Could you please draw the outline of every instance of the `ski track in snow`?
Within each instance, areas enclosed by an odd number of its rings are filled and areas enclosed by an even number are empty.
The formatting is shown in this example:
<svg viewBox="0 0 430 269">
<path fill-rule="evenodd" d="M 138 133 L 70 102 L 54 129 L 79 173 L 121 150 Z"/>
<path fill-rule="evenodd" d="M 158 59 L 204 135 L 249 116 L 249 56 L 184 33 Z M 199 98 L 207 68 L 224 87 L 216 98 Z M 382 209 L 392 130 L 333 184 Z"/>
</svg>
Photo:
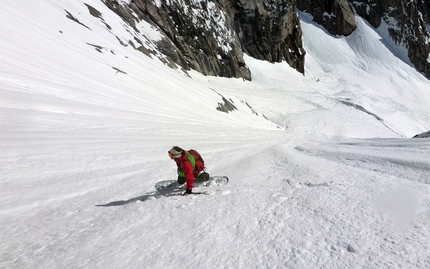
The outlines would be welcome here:
<svg viewBox="0 0 430 269">
<path fill-rule="evenodd" d="M 270 64 L 244 56 L 252 72 L 253 81 L 207 77 L 191 71 L 186 75 L 119 43 L 131 38 L 130 29 L 100 1 L 90 0 L 85 2 L 99 10 L 112 29 L 108 31 L 98 18 L 91 16 L 83 2 L 49 1 L 38 3 L 18 0 L 0 10 L 0 17 L 5 26 L 0 29 L 0 165 L 0 268 L 430 268 L 430 163 L 429 159 L 430 139 L 405 139 L 430 129 L 430 82 L 386 48 L 379 35 L 358 17 L 358 30 L 346 38 L 332 37 L 301 14 L 305 48 L 307 52 L 306 77 L 298 73 L 285 63 Z M 173 145 L 197 149 L 203 155 L 211 175 L 227 175 L 230 179 L 229 185 L 195 189 L 208 192 L 202 195 L 181 196 L 182 189 L 171 192 L 155 192 L 154 186 L 157 181 L 175 178 L 175 166 L 166 153 Z M 239 108 L 227 114 L 215 110 L 221 100 L 220 94 Z M 65 10 L 77 18 L 85 27 L 67 18 Z M 98 52 L 89 43 L 108 48 Z M 152 28 L 147 36 L 155 36 Z"/>
</svg>

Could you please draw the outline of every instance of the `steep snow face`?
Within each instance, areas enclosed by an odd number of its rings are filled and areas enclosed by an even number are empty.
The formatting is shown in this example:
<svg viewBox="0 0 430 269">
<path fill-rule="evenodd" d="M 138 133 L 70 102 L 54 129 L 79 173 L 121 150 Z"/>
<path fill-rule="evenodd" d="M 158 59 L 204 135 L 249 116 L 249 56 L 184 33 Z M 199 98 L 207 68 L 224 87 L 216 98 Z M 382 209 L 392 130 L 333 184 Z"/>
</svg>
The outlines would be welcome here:
<svg viewBox="0 0 430 269">
<path fill-rule="evenodd" d="M 373 29 L 359 17 L 357 17 L 357 30 L 349 36 L 337 38 L 327 35 L 325 31 L 316 27 L 308 18 L 306 14 L 301 13 L 304 36 L 304 45 L 307 52 L 307 79 L 320 82 L 311 85 L 318 88 L 323 87 L 331 90 L 320 91 L 324 94 L 339 100 L 346 100 L 357 104 L 381 118 L 383 123 L 388 127 L 401 136 L 410 137 L 416 134 L 418 130 L 425 127 L 429 118 L 429 112 L 425 105 L 430 102 L 429 95 L 430 88 L 427 80 L 402 60 L 404 56 L 403 52 L 389 42 L 386 36 L 378 34 L 384 29 Z M 406 107 L 416 107 L 412 110 L 404 109 Z"/>
<path fill-rule="evenodd" d="M 396 0 L 390 1 L 370 1 L 350 1 L 351 5 L 354 6 L 356 12 L 366 20 L 374 27 L 380 27 L 382 22 L 386 32 L 382 34 L 390 36 L 385 42 L 392 42 L 399 46 L 407 48 L 406 54 L 408 59 L 407 63 L 412 62 L 415 68 L 424 74 L 428 78 L 430 78 L 430 71 L 427 62 L 428 55 L 430 52 L 430 47 L 428 41 L 430 34 L 426 26 L 428 23 L 429 8 L 428 3 L 420 0 L 406 1 L 400 1 Z"/>
<path fill-rule="evenodd" d="M 15 0 L 0 9 L 0 168 L 0 268 L 280 268 L 343 268 L 366 267 L 426 268 L 430 261 L 430 201 L 429 162 L 430 140 L 400 138 L 429 130 L 429 82 L 393 54 L 377 31 L 358 21 L 359 31 L 347 38 L 334 38 L 302 16 L 304 41 L 307 50 L 306 77 L 284 63 L 273 64 L 244 56 L 252 72 L 252 81 L 206 77 L 194 71 L 186 73 L 170 68 L 159 58 L 146 56 L 127 44 L 135 34 L 122 20 L 97 0 L 84 1 L 102 13 L 102 20 L 91 15 L 82 1 L 49 0 L 45 1 Z M 202 154 L 211 175 L 228 175 L 231 181 L 225 187 L 195 188 L 207 194 L 183 197 L 182 190 L 161 194 L 154 191 L 156 181 L 176 178 L 176 166 L 166 154 L 173 145 L 196 149 Z M 148 46 L 157 35 L 149 25 L 140 24 L 141 34 L 148 37 Z M 226 99 L 238 109 L 226 113 L 216 110 Z"/>
<path fill-rule="evenodd" d="M 377 33 L 381 36 L 382 39 L 381 39 L 385 46 L 395 55 L 400 59 L 406 63 L 412 66 L 413 66 L 408 57 L 408 49 L 406 45 L 407 44 L 396 44 L 394 40 L 390 37 L 389 32 L 390 27 L 394 26 L 389 24 L 385 21 L 387 20 L 383 20 L 382 19 L 380 27 L 376 29 Z"/>
<path fill-rule="evenodd" d="M 86 104 L 110 107 L 113 103 L 116 111 L 122 109 L 135 112 L 161 115 L 168 115 L 176 110 L 187 114 L 191 118 L 198 119 L 202 117 L 196 110 L 195 100 L 210 100 L 206 105 L 212 108 L 214 116 L 220 114 L 215 109 L 222 99 L 220 95 L 211 90 L 202 91 L 199 85 L 190 84 L 190 80 L 182 72 L 164 68 L 157 58 L 152 59 L 129 46 L 123 46 L 136 34 L 124 22 L 101 3 L 94 1 L 87 2 L 102 12 L 104 20 L 108 23 L 111 29 L 107 29 L 99 19 L 89 15 L 88 9 L 83 3 L 79 4 L 62 3 L 54 4 L 46 3 L 33 9 L 33 14 L 29 19 L 20 14 L 22 3 L 18 2 L 7 9 L 11 12 L 4 17 L 4 21 L 14 21 L 14 17 L 22 18 L 21 25 L 29 31 L 16 31 L 15 24 L 8 25 L 1 34 L 5 44 L 2 48 L 4 57 L 2 62 L 4 89 L 11 89 L 15 86 L 24 89 L 13 95 L 22 95 L 23 100 L 28 100 L 27 92 L 57 97 L 72 102 L 79 102 L 83 106 L 57 104 L 56 100 L 48 98 L 28 103 L 29 107 L 44 110 L 48 108 L 74 114 L 87 113 L 91 107 Z M 142 22 L 139 26 L 142 30 L 141 37 L 149 37 L 144 45 L 158 53 L 153 40 L 159 38 L 158 34 L 149 24 Z M 245 123 L 255 125 L 254 120 L 260 121 L 265 126 L 277 126 L 263 118 L 258 119 L 247 107 L 244 115 L 248 114 L 253 123 Z M 40 25 L 50 25 L 44 14 L 49 11 L 53 14 L 53 22 L 48 31 L 44 27 L 33 27 L 34 21 L 40 20 Z M 21 78 L 28 75 L 31 80 L 36 78 L 42 82 L 26 90 L 26 81 Z M 75 17 L 81 25 L 67 18 L 66 10 Z M 172 81 L 168 79 L 172 74 L 181 76 L 179 80 Z M 14 102 L 3 99 L 8 105 Z M 235 100 L 238 107 L 240 107 L 240 100 Z M 206 117 L 213 113 L 207 112 Z M 170 98 L 159 97 L 163 95 Z M 48 87 L 43 82 L 52 86 Z M 184 93 L 181 89 L 187 89 Z M 94 98 L 88 98 L 89 94 Z M 84 89 L 75 90 L 80 87 Z"/>
</svg>

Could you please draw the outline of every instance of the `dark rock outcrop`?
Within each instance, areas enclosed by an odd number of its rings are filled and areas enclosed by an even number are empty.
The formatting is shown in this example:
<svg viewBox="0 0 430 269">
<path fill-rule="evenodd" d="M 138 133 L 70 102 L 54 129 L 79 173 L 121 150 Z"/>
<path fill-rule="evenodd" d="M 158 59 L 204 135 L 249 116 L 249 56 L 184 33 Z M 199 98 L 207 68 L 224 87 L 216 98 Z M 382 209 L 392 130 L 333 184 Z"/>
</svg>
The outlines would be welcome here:
<svg viewBox="0 0 430 269">
<path fill-rule="evenodd" d="M 295 1 L 282 1 L 268 0 L 264 1 L 258 0 L 241 0 L 237 1 L 229 1 L 231 7 L 234 2 L 234 22 L 235 30 L 239 38 L 243 51 L 253 57 L 271 62 L 279 62 L 285 60 L 294 68 L 303 73 L 304 71 L 304 61 L 305 51 L 302 46 L 302 35 L 299 18 L 296 9 Z"/>
<path fill-rule="evenodd" d="M 357 0 L 353 1 L 341 0 L 191 0 L 131 0 L 128 5 L 124 1 L 110 0 L 101 0 L 138 33 L 137 23 L 145 19 L 162 33 L 164 38 L 156 42 L 156 49 L 164 55 L 161 60 L 173 68 L 179 66 L 185 70 L 194 69 L 206 75 L 243 78 L 250 80 L 251 74 L 243 58 L 243 52 L 257 59 L 273 62 L 287 61 L 292 67 L 304 73 L 305 52 L 302 45 L 302 33 L 296 7 L 313 15 L 314 20 L 334 35 L 350 35 L 356 28 L 354 11 L 376 28 L 383 22 L 388 25 L 389 35 L 397 45 L 405 46 L 408 50 L 408 57 L 418 70 L 430 79 L 430 38 L 427 30 L 430 24 L 430 2 L 425 0 Z M 149 56 L 156 54 L 155 49 L 144 46 L 146 41 L 137 37 L 126 42 Z M 93 12 L 93 17 L 98 15 Z"/>
<path fill-rule="evenodd" d="M 415 135 L 413 138 L 430 138 L 430 131 L 425 132 L 420 134 Z"/>
<path fill-rule="evenodd" d="M 165 55 L 172 66 L 176 64 L 187 70 L 194 69 L 206 75 L 251 79 L 251 74 L 243 58 L 243 52 L 258 59 L 274 62 L 286 61 L 294 68 L 303 73 L 305 52 L 302 45 L 300 22 L 297 14 L 295 0 L 203 0 L 199 1 L 187 0 L 156 1 L 150 0 L 133 0 L 128 4 L 120 3 L 115 0 L 104 0 L 105 4 L 138 32 L 136 25 L 139 21 L 144 20 L 155 26 L 165 37 L 157 43 L 158 50 Z"/>
<path fill-rule="evenodd" d="M 299 9 L 306 12 L 310 14 L 314 17 L 313 20 L 324 27 L 328 32 L 334 35 L 342 35 L 347 36 L 351 34 L 356 28 L 355 16 L 352 10 L 349 5 L 347 0 L 298 0 L 297 3 Z"/>
</svg>

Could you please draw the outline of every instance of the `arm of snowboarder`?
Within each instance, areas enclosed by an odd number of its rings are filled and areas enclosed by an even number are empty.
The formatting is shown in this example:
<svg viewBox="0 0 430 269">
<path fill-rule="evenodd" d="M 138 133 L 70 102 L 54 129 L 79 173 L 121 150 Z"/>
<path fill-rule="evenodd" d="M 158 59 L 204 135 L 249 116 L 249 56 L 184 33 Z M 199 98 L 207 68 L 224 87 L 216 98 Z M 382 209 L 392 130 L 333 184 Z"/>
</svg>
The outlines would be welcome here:
<svg viewBox="0 0 430 269">
<path fill-rule="evenodd" d="M 187 190 L 192 190 L 194 179 L 193 171 L 191 163 L 189 161 L 185 161 L 187 162 L 184 162 L 183 167 L 184 175 L 186 179 L 186 186 Z"/>
</svg>

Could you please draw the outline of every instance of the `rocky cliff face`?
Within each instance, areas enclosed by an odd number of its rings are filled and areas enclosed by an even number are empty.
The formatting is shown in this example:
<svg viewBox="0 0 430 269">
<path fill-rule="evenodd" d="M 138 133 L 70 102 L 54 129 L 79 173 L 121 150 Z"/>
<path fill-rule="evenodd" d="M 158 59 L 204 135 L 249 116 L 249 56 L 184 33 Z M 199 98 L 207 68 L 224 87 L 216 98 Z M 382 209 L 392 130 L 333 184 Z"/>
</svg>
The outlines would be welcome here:
<svg viewBox="0 0 430 269">
<path fill-rule="evenodd" d="M 300 24 L 294 0 L 185 0 L 132 0 L 127 2 L 112 0 L 104 0 L 105 4 L 123 18 L 125 22 L 138 31 L 137 25 L 139 21 L 144 20 L 150 23 L 164 35 L 163 39 L 157 43 L 157 47 L 166 57 L 168 64 L 172 66 L 178 65 L 186 70 L 194 69 L 206 75 L 242 78 L 250 80 L 251 74 L 243 59 L 243 52 L 259 59 L 274 62 L 285 60 L 300 72 L 304 72 L 304 60 L 305 52 L 302 46 Z M 142 45 L 145 40 L 140 40 L 141 46 L 135 47 L 150 56 L 151 52 Z"/>
<path fill-rule="evenodd" d="M 342 35 L 347 36 L 351 34 L 356 28 L 355 16 L 352 10 L 349 5 L 347 0 L 298 0 L 297 3 L 299 9 L 306 12 L 310 14 L 314 17 L 314 21 L 323 26 L 329 32 L 334 35 Z"/>
<path fill-rule="evenodd" d="M 343 0 L 126 0 L 101 0 L 109 7 L 125 20 L 124 21 L 139 33 L 138 25 L 142 20 L 147 21 L 162 33 L 164 37 L 156 42 L 156 47 L 164 56 L 162 60 L 171 67 L 179 66 L 185 70 L 193 69 L 207 75 L 242 78 L 250 80 L 251 74 L 243 58 L 243 52 L 258 59 L 274 62 L 286 61 L 300 72 L 304 73 L 305 52 L 302 45 L 302 33 L 296 8 L 311 14 L 316 22 L 326 28 L 328 32 L 334 35 L 349 35 L 356 29 L 355 12 L 376 28 L 383 23 L 387 26 L 389 35 L 396 44 L 407 48 L 409 59 L 426 77 L 430 78 L 430 39 L 428 31 L 430 23 L 430 2 L 426 0 L 358 0 L 351 1 Z M 137 37 L 127 43 L 149 56 L 157 54 Z"/>
<path fill-rule="evenodd" d="M 227 9 L 233 8 L 234 12 L 234 29 L 238 36 L 240 44 L 244 52 L 255 58 L 272 62 L 279 62 L 285 60 L 294 68 L 303 73 L 304 71 L 304 61 L 305 51 L 302 46 L 302 35 L 299 18 L 297 13 L 295 1 L 289 0 L 278 1 L 276 0 L 241 0 L 237 1 L 233 0 L 223 1 L 229 5 L 223 5 Z"/>
</svg>

